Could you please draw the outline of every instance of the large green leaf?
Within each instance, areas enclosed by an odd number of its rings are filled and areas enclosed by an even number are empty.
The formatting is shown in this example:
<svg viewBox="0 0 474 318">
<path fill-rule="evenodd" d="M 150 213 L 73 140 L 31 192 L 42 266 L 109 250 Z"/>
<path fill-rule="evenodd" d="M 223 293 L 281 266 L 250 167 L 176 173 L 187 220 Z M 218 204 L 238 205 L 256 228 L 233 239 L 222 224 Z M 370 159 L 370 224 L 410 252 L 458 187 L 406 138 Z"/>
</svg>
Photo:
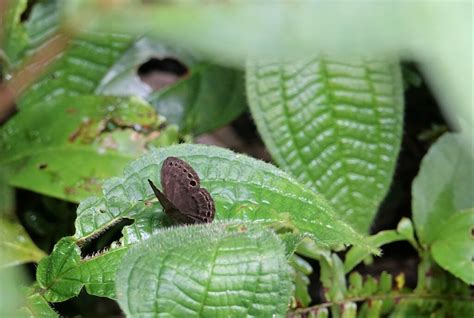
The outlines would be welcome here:
<svg viewBox="0 0 474 318">
<path fill-rule="evenodd" d="M 443 230 L 437 237 L 432 246 L 432 253 L 433 257 L 438 264 L 445 269 L 469 284 L 474 285 L 474 246 L 473 242 L 474 220 L 474 208 L 466 211 L 456 213 L 446 220 L 443 225 Z"/>
<path fill-rule="evenodd" d="M 29 262 L 38 262 L 45 256 L 44 252 L 37 247 L 20 224 L 7 219 L 4 217 L 0 217 L 0 248 L 1 252 L 0 263 L 0 267 L 11 266 Z"/>
<path fill-rule="evenodd" d="M 132 127 L 150 128 L 159 125 L 160 121 L 150 105 L 136 98 L 120 98 L 100 96 L 83 96 L 65 96 L 39 103 L 33 107 L 24 109 L 5 124 L 0 131 L 0 147 L 3 151 L 0 161 L 1 165 L 9 169 L 9 184 L 68 200 L 77 201 L 100 190 L 101 179 L 120 173 L 127 162 L 146 150 L 146 145 L 149 140 L 142 134 L 133 130 Z M 122 146 L 126 140 L 130 140 L 129 145 Z"/>
<path fill-rule="evenodd" d="M 294 174 L 298 180 L 322 194 L 334 205 L 336 212 L 359 230 L 367 232 L 374 216 L 389 187 L 400 145 L 403 113 L 402 84 L 398 63 L 373 60 L 338 60 L 324 57 L 308 59 L 289 63 L 276 62 L 250 63 L 247 68 L 247 89 L 250 107 L 262 137 L 277 163 Z"/>
<path fill-rule="evenodd" d="M 412 193 L 413 201 L 412 205 L 414 222 L 420 242 L 424 244 L 431 244 L 445 229 L 446 221 L 450 216 L 459 211 L 474 207 L 474 151 L 472 147 L 465 148 L 460 134 L 447 133 L 440 138 L 430 149 L 422 161 L 420 170 L 412 185 Z"/>
<path fill-rule="evenodd" d="M 185 160 L 193 166 L 200 176 L 202 185 L 207 188 L 213 197 L 216 205 L 216 220 L 237 219 L 267 222 L 289 222 L 299 231 L 310 235 L 320 244 L 330 246 L 341 244 L 365 245 L 364 239 L 349 226 L 338 219 L 330 206 L 323 198 L 306 189 L 282 171 L 269 164 L 222 148 L 199 145 L 178 145 L 155 150 L 132 162 L 125 168 L 124 177 L 111 179 L 104 185 L 104 197 L 89 198 L 79 206 L 75 238 L 85 238 L 94 235 L 123 218 L 130 218 L 135 220 L 134 224 L 125 228 L 124 240 L 128 243 L 141 240 L 151 234 L 162 222 L 160 205 L 145 202 L 154 197 L 146 179 L 152 180 L 159 185 L 161 164 L 169 156 L 176 156 Z"/>
<path fill-rule="evenodd" d="M 275 315 L 282 316 L 286 313 L 291 292 L 290 270 L 285 255 L 283 244 L 273 232 L 251 224 L 233 224 L 220 223 L 216 224 L 181 227 L 161 231 L 145 242 L 135 245 L 125 257 L 117 274 L 117 293 L 119 304 L 129 317 L 152 317 L 167 314 L 173 316 L 219 317 L 242 316 L 255 316 L 259 317 Z"/>
</svg>

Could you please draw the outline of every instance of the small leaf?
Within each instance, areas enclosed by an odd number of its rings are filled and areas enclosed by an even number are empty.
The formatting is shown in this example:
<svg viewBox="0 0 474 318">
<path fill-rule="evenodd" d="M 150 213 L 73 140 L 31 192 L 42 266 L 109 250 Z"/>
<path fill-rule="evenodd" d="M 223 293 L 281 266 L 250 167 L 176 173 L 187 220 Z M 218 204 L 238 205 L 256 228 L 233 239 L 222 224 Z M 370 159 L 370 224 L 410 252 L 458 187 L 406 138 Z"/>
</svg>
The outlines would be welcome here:
<svg viewBox="0 0 474 318">
<path fill-rule="evenodd" d="M 298 305 L 302 307 L 307 307 L 311 302 L 311 297 L 308 290 L 308 285 L 309 287 L 310 282 L 309 278 L 303 273 L 299 271 L 295 271 L 294 277 L 293 279 L 293 283 L 295 287 L 294 297 Z"/>
<path fill-rule="evenodd" d="M 287 309 L 291 290 L 289 270 L 282 243 L 273 232 L 251 224 L 239 226 L 229 226 L 222 222 L 208 225 L 202 225 L 164 229 L 145 242 L 135 245 L 124 258 L 117 276 L 117 294 L 119 304 L 128 316 L 138 316 L 144 313 L 153 315 L 164 314 L 175 316 L 255 316 L 284 315 Z"/>
<path fill-rule="evenodd" d="M 115 298 L 115 275 L 119 264 L 127 248 L 121 247 L 117 247 L 93 256 L 81 259 L 80 250 L 75 240 L 70 237 L 65 237 L 56 244 L 51 255 L 42 260 L 38 265 L 37 276 L 37 281 L 42 289 L 41 293 L 48 302 L 56 302 L 63 301 L 78 295 L 84 284 L 89 294 L 111 298 Z"/>
<path fill-rule="evenodd" d="M 346 274 L 354 269 L 357 265 L 365 259 L 371 255 L 366 249 L 355 246 L 353 246 L 348 252 L 345 256 L 344 266 Z M 394 230 L 385 230 L 378 233 L 374 235 L 367 237 L 373 246 L 380 247 L 386 244 L 399 241 L 408 239 L 403 235 Z"/>
<path fill-rule="evenodd" d="M 474 285 L 474 230 L 474 208 L 452 215 L 449 219 L 445 220 L 442 231 L 432 245 L 432 255 L 436 262 L 443 268 L 470 285 Z"/>
<path fill-rule="evenodd" d="M 341 318 L 356 318 L 357 314 L 357 304 L 353 302 L 345 302 L 341 307 Z"/>
<path fill-rule="evenodd" d="M 311 297 L 309 293 L 308 287 L 310 283 L 308 276 L 313 272 L 311 265 L 305 260 L 301 257 L 297 255 L 292 255 L 289 260 L 291 265 L 293 269 L 293 281 L 295 292 L 294 290 L 294 295 L 297 307 L 307 307 L 311 302 Z"/>
<path fill-rule="evenodd" d="M 2 257 L 0 257 L 0 267 L 12 266 L 30 262 L 39 262 L 46 254 L 36 246 L 23 228 L 21 224 L 12 221 L 2 217 L 0 220 L 0 249 L 2 253 Z"/>
<path fill-rule="evenodd" d="M 313 269 L 309 263 L 303 258 L 297 255 L 292 255 L 290 258 L 290 263 L 294 269 L 302 273 L 307 276 L 309 276 L 313 271 Z"/>
<path fill-rule="evenodd" d="M 352 296 L 352 297 L 361 295 L 363 284 L 363 278 L 361 274 L 357 272 L 352 272 L 349 276 L 348 296 Z"/>
<path fill-rule="evenodd" d="M 386 293 L 391 291 L 392 289 L 392 276 L 385 271 L 383 271 L 379 278 L 379 291 L 383 293 Z"/>
<path fill-rule="evenodd" d="M 377 280 L 373 277 L 369 275 L 370 276 L 367 276 L 365 281 L 363 285 L 362 294 L 368 296 L 373 295 L 376 293 L 378 285 L 377 282 Z"/>
<path fill-rule="evenodd" d="M 431 244 L 444 232 L 446 219 L 459 211 L 474 207 L 474 167 L 473 163 L 474 151 L 473 147 L 464 147 L 464 143 L 460 134 L 446 133 L 432 146 L 422 161 L 420 170 L 412 185 L 413 208 L 413 218 L 419 240 L 424 244 Z"/>
<path fill-rule="evenodd" d="M 327 300 L 335 302 L 343 300 L 347 290 L 346 281 L 344 273 L 343 263 L 336 253 L 331 254 L 330 262 L 328 262 L 324 259 L 320 260 L 321 271 L 320 278 L 324 288 L 324 295 Z"/>
<path fill-rule="evenodd" d="M 70 276 L 70 272 L 78 266 L 80 261 L 80 252 L 79 248 L 75 243 L 73 239 L 66 237 L 59 241 L 55 246 L 50 256 L 46 257 L 39 263 L 37 271 L 37 280 L 43 291 L 42 293 L 47 301 L 55 302 L 56 301 L 62 301 L 77 295 L 82 287 L 82 283 Z"/>
<path fill-rule="evenodd" d="M 382 309 L 383 301 L 381 300 L 369 300 L 367 314 L 366 318 L 376 318 L 380 317 L 381 309 Z"/>
<path fill-rule="evenodd" d="M 250 63 L 247 67 L 247 90 L 251 112 L 266 145 L 277 163 L 294 174 L 299 181 L 328 198 L 338 214 L 360 231 L 367 231 L 390 184 L 400 146 L 403 117 L 403 92 L 400 68 L 397 62 L 358 59 L 340 60 L 323 57 L 306 59 L 289 63 L 278 62 Z"/>
<path fill-rule="evenodd" d="M 418 248 L 418 244 L 415 238 L 413 224 L 409 218 L 403 217 L 399 222 L 397 226 L 397 232 L 401 235 L 408 241 L 416 248 Z"/>
</svg>

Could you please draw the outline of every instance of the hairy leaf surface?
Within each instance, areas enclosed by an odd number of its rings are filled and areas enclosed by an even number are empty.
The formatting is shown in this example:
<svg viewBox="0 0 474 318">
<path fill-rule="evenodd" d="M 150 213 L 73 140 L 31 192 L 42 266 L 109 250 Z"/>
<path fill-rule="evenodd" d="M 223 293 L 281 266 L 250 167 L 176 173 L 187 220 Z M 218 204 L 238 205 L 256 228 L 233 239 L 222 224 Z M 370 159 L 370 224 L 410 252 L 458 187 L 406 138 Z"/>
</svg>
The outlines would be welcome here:
<svg viewBox="0 0 474 318">
<path fill-rule="evenodd" d="M 148 202 L 155 197 L 146 179 L 150 179 L 159 185 L 161 165 L 168 156 L 176 156 L 188 162 L 197 172 L 201 178 L 201 184 L 211 193 L 216 205 L 216 220 L 238 219 L 262 222 L 289 222 L 298 230 L 311 236 L 322 245 L 354 244 L 365 245 L 364 239 L 349 226 L 338 219 L 331 207 L 324 199 L 308 190 L 282 171 L 271 165 L 225 149 L 201 145 L 179 145 L 154 150 L 128 165 L 124 172 L 124 177 L 111 179 L 106 182 L 103 190 L 104 196 L 86 200 L 79 206 L 75 237 L 82 238 L 91 236 L 123 218 L 135 219 L 134 225 L 124 227 L 124 238 L 126 243 L 134 242 L 145 239 L 163 224 L 163 216 L 161 205 L 156 202 Z"/>
<path fill-rule="evenodd" d="M 150 239 L 134 246 L 124 258 L 117 275 L 117 294 L 119 303 L 127 315 L 135 317 L 156 316 L 166 314 L 173 316 L 201 316 L 205 317 L 258 316 L 284 315 L 287 309 L 291 291 L 290 271 L 285 254 L 285 250 L 282 243 L 272 231 L 255 225 L 218 223 L 214 224 L 174 228 L 161 231 Z"/>
<path fill-rule="evenodd" d="M 71 237 L 65 237 L 56 244 L 51 255 L 45 258 L 39 263 L 37 271 L 37 281 L 42 289 L 41 293 L 48 302 L 56 302 L 63 301 L 78 295 L 84 285 L 88 293 L 94 295 L 112 298 L 115 298 L 115 276 L 118 265 L 127 249 L 122 247 L 117 247 L 89 257 L 81 258 L 81 252 L 76 240 Z"/>
</svg>

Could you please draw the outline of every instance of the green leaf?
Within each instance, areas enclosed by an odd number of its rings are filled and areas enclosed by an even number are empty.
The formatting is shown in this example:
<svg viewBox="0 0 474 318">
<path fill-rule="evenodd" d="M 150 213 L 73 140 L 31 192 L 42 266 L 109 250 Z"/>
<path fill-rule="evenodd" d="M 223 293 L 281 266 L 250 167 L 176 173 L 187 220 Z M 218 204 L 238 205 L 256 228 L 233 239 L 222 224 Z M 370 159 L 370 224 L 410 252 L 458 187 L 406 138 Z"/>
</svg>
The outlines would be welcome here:
<svg viewBox="0 0 474 318">
<path fill-rule="evenodd" d="M 437 237 L 432 246 L 432 254 L 434 259 L 440 266 L 465 282 L 474 286 L 474 233 L 474 209 L 470 209 L 466 211 L 456 213 L 443 222 L 443 231 Z"/>
<path fill-rule="evenodd" d="M 357 304 L 353 302 L 346 302 L 340 306 L 341 312 L 341 318 L 356 318 L 357 314 Z"/>
<path fill-rule="evenodd" d="M 60 240 L 55 246 L 50 256 L 43 259 L 38 265 L 36 277 L 40 287 L 42 288 L 42 293 L 47 301 L 62 301 L 77 295 L 82 287 L 82 282 L 78 280 L 74 279 L 74 269 L 79 266 L 80 258 L 80 249 L 75 243 L 73 239 L 67 237 Z"/>
<path fill-rule="evenodd" d="M 170 122 L 179 126 L 183 133 L 191 133 L 196 135 L 204 132 L 213 130 L 226 124 L 242 113 L 247 107 L 244 91 L 244 81 L 242 72 L 209 64 L 202 63 L 196 65 L 190 70 L 190 74 L 184 79 L 169 87 L 155 93 L 149 97 L 150 102 L 157 108 L 158 112 L 166 117 Z"/>
<path fill-rule="evenodd" d="M 45 256 L 44 252 L 35 245 L 24 229 L 21 224 L 12 221 L 1 216 L 0 221 L 0 249 L 2 254 L 0 258 L 0 268 L 3 267 L 12 266 L 30 262 L 38 262 Z"/>
<path fill-rule="evenodd" d="M 135 245 L 125 257 L 117 274 L 117 291 L 118 301 L 127 316 L 134 316 L 167 314 L 173 316 L 203 316 L 207 317 L 242 316 L 257 316 L 284 315 L 287 309 L 291 290 L 289 270 L 282 243 L 273 232 L 254 225 L 232 225 L 220 223 L 216 224 L 173 228 L 161 231 L 145 242 Z"/>
<path fill-rule="evenodd" d="M 21 52 L 25 49 L 28 41 L 28 37 L 24 26 L 21 22 L 21 15 L 26 8 L 27 4 L 27 0 L 16 0 L 6 2 L 6 11 L 0 13 L 0 17 L 3 30 L 1 40 L 2 40 L 0 52 L 0 64 L 2 64 L 2 54 L 5 54 L 6 57 L 11 64 L 15 64 L 19 60 Z"/>
<path fill-rule="evenodd" d="M 159 120 L 150 105 L 136 98 L 122 98 L 99 96 L 83 96 L 74 97 L 62 96 L 49 101 L 40 103 L 31 108 L 24 109 L 5 124 L 0 131 L 0 147 L 3 151 L 0 164 L 10 170 L 10 184 L 52 196 L 76 202 L 84 197 L 99 192 L 102 179 L 120 173 L 128 161 L 145 152 L 147 143 L 151 138 L 130 128 L 139 125 L 149 128 L 159 124 Z M 125 144 L 123 140 L 134 141 Z"/>
<path fill-rule="evenodd" d="M 363 282 L 363 278 L 361 274 L 357 272 L 351 272 L 349 276 L 349 285 L 348 289 L 347 296 L 354 297 L 360 296 L 362 294 Z"/>
<path fill-rule="evenodd" d="M 292 255 L 290 258 L 290 264 L 293 269 L 293 282 L 295 290 L 294 295 L 298 307 L 307 307 L 311 302 L 311 297 L 309 293 L 308 287 L 310 283 L 308 276 L 313 272 L 311 265 L 305 260 L 297 255 Z"/>
<path fill-rule="evenodd" d="M 419 240 L 424 244 L 432 244 L 445 230 L 445 223 L 448 218 L 459 211 L 474 207 L 474 197 L 473 193 L 474 185 L 474 148 L 464 147 L 461 134 L 446 133 L 432 146 L 422 161 L 420 170 L 412 185 L 413 208 L 413 218 Z"/>
<path fill-rule="evenodd" d="M 44 318 L 49 317 L 59 317 L 59 315 L 51 308 L 46 300 L 37 287 L 33 286 L 26 290 L 26 296 L 25 305 L 21 308 L 21 312 L 25 314 L 25 316 L 30 317 L 40 317 Z"/>
<path fill-rule="evenodd" d="M 5 169 L 0 167 L 0 217 L 4 217 L 8 215 L 13 215 L 15 208 L 14 189 L 7 184 L 7 180 L 8 180 L 7 176 L 10 173 Z"/>
<path fill-rule="evenodd" d="M 364 238 L 343 222 L 338 219 L 331 208 L 323 198 L 306 189 L 282 171 L 267 163 L 220 148 L 201 145 L 178 145 L 155 150 L 130 163 L 125 169 L 123 178 L 110 179 L 104 184 L 104 197 L 89 198 L 80 205 L 77 214 L 75 238 L 86 239 L 100 233 L 106 228 L 124 218 L 135 219 L 134 225 L 124 227 L 124 242 L 129 243 L 145 239 L 157 229 L 163 226 L 163 216 L 160 203 L 151 204 L 146 201 L 155 198 L 146 179 L 150 179 L 159 185 L 161 164 L 168 156 L 176 156 L 190 163 L 200 176 L 202 185 L 209 190 L 215 202 L 217 220 L 237 219 L 269 223 L 277 221 L 290 221 L 294 227 L 303 234 L 308 234 L 321 245 L 330 246 L 341 244 L 356 244 L 372 248 L 365 244 Z"/>
<path fill-rule="evenodd" d="M 413 224 L 411 220 L 405 217 L 402 217 L 397 226 L 397 232 L 404 237 L 407 241 L 411 243 L 414 248 L 417 249 L 419 248 L 417 240 L 415 238 L 414 229 Z"/>
<path fill-rule="evenodd" d="M 422 298 L 408 299 L 403 299 L 394 307 L 394 311 L 390 316 L 390 318 L 422 317 L 472 317 L 474 313 L 474 303 L 469 299 L 445 299 L 435 300 Z"/>
<path fill-rule="evenodd" d="M 367 231 L 390 184 L 400 146 L 403 117 L 403 91 L 399 65 L 395 62 L 356 59 L 340 60 L 323 57 L 307 59 L 289 63 L 279 62 L 249 63 L 247 67 L 247 91 L 251 111 L 261 135 L 276 162 L 283 168 L 292 172 L 298 180 L 325 196 L 335 208 L 338 214 L 360 231 Z"/>
<path fill-rule="evenodd" d="M 121 260 L 128 248 L 117 246 L 107 251 L 81 259 L 81 252 L 75 239 L 70 237 L 65 237 L 56 244 L 51 255 L 45 258 L 39 263 L 37 271 L 37 281 L 42 289 L 41 293 L 48 302 L 56 302 L 63 301 L 78 295 L 84 285 L 89 294 L 113 298 L 115 297 L 115 277 L 116 271 Z"/>
</svg>

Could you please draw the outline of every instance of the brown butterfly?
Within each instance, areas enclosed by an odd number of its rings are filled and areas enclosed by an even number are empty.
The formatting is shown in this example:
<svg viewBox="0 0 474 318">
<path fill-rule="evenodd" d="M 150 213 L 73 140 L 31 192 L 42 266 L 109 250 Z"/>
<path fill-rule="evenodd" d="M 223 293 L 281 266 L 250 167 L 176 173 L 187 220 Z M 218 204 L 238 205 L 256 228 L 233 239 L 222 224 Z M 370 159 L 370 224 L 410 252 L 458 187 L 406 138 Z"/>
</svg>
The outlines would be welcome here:
<svg viewBox="0 0 474 318">
<path fill-rule="evenodd" d="M 167 157 L 163 163 L 161 170 L 161 184 L 163 189 L 162 193 L 149 178 L 148 181 L 156 196 L 164 209 L 165 213 L 175 222 L 184 224 L 209 223 L 213 221 L 215 214 L 215 204 L 209 192 L 204 188 L 200 188 L 200 178 L 193 168 L 187 162 L 175 157 Z"/>
</svg>

